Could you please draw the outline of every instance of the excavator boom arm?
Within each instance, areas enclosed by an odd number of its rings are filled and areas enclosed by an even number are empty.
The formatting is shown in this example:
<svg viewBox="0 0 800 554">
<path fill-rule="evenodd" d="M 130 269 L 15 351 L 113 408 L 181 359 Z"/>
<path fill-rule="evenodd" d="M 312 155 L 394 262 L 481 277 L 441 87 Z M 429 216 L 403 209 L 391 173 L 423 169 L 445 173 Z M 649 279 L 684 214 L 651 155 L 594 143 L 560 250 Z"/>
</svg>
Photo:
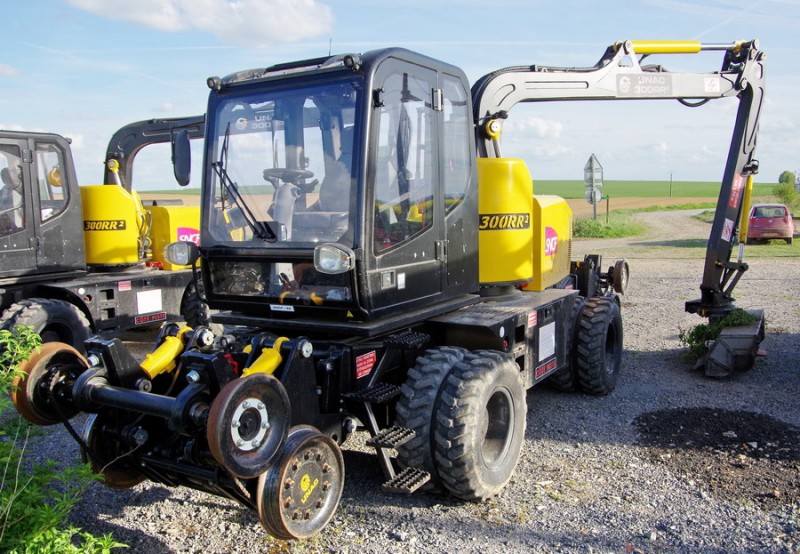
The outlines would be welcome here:
<svg viewBox="0 0 800 554">
<path fill-rule="evenodd" d="M 621 41 L 610 46 L 594 67 L 576 67 L 522 66 L 500 69 L 479 79 L 472 88 L 472 94 L 478 154 L 482 157 L 501 157 L 499 140 L 503 121 L 516 103 L 554 101 L 675 99 L 690 106 L 725 97 L 738 97 L 739 105 L 707 250 L 700 300 L 687 303 L 686 310 L 713 318 L 732 309 L 732 290 L 747 265 L 739 261 L 730 261 L 739 224 L 747 209 L 743 201 L 747 178 L 757 172 L 758 163 L 754 158 L 759 119 L 764 97 L 765 76 L 764 69 L 765 53 L 759 50 L 757 40 L 719 44 L 705 44 L 695 41 Z M 709 50 L 722 51 L 724 56 L 721 70 L 708 73 L 671 72 L 658 65 L 644 65 L 644 60 L 651 54 L 690 54 Z"/>
</svg>

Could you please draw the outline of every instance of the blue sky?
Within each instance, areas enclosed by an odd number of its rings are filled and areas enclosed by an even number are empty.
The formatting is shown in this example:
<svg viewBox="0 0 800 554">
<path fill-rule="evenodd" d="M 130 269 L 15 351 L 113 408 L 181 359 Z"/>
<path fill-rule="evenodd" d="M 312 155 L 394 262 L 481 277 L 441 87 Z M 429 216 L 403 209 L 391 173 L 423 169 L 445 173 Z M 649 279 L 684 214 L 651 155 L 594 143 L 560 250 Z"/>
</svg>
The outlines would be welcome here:
<svg viewBox="0 0 800 554">
<path fill-rule="evenodd" d="M 100 183 L 107 143 L 114 131 L 128 122 L 156 117 L 173 117 L 203 113 L 207 92 L 205 77 L 231 73 L 237 70 L 334 53 L 361 52 L 386 46 L 404 46 L 462 67 L 472 81 L 493 70 L 512 65 L 591 66 L 610 43 L 626 39 L 695 39 L 714 44 L 757 38 L 767 55 L 767 101 L 762 116 L 757 155 L 762 167 L 756 182 L 775 182 L 782 170 L 800 171 L 800 73 L 796 69 L 800 54 L 796 32 L 800 29 L 800 0 L 728 1 L 647 0 L 632 2 L 521 0 L 405 0 L 401 1 L 325 0 L 34 0 L 9 3 L 4 12 L 3 47 L 0 51 L 0 128 L 55 132 L 71 138 L 81 184 Z M 512 111 L 504 140 L 504 154 L 526 158 L 535 179 L 582 179 L 585 162 L 593 152 L 602 163 L 606 179 L 677 180 L 719 180 L 722 176 L 735 110 L 734 101 L 716 101 L 693 111 L 673 101 L 524 105 Z M 721 53 L 673 57 L 663 61 L 669 70 L 714 71 L 720 67 Z M 155 180 L 174 187 L 169 168 L 158 168 Z"/>
</svg>

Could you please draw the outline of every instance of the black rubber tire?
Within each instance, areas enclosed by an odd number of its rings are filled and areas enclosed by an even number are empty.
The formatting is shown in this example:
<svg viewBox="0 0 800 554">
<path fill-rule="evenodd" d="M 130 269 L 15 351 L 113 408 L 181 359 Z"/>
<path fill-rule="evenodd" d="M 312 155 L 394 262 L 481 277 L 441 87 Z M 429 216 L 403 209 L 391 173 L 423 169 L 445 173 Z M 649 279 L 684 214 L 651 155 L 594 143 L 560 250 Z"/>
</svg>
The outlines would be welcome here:
<svg viewBox="0 0 800 554">
<path fill-rule="evenodd" d="M 786 238 L 785 240 L 788 246 L 793 244 L 793 237 L 789 237 L 791 238 Z"/>
<path fill-rule="evenodd" d="M 222 325 L 211 323 L 211 316 L 212 312 L 205 300 L 205 292 L 202 280 L 198 279 L 196 289 L 194 280 L 189 283 L 184 292 L 181 302 L 180 312 L 189 327 L 196 328 L 199 326 L 204 326 L 210 329 L 217 334 L 221 334 L 223 330 Z"/>
<path fill-rule="evenodd" d="M 0 318 L 0 328 L 9 330 L 16 326 L 25 326 L 30 327 L 41 336 L 43 342 L 60 342 L 70 345 L 83 354 L 85 353 L 84 341 L 91 336 L 92 330 L 89 321 L 84 313 L 76 306 L 66 301 L 40 298 L 30 298 L 13 304 L 5 310 Z"/>
<path fill-rule="evenodd" d="M 612 297 L 595 297 L 588 300 L 581 312 L 578 324 L 577 341 L 575 345 L 576 366 L 579 385 L 584 392 L 596 395 L 605 395 L 614 390 L 620 372 L 623 340 L 623 333 L 621 313 L 617 302 Z"/>
<path fill-rule="evenodd" d="M 447 375 L 452 371 L 457 362 L 463 359 L 467 352 L 464 348 L 443 346 L 429 349 L 416 359 L 415 365 L 409 370 L 406 381 L 401 388 L 401 395 L 396 404 L 396 425 L 414 430 L 416 434 L 414 438 L 397 448 L 399 464 L 403 467 L 412 467 L 425 470 L 431 475 L 430 483 L 434 486 L 438 484 L 434 461 L 432 428 L 435 404 Z"/>
<path fill-rule="evenodd" d="M 586 303 L 586 299 L 577 295 L 568 320 L 566 333 L 567 341 L 567 346 L 568 366 L 560 369 L 555 372 L 548 378 L 547 382 L 555 389 L 564 392 L 573 392 L 579 390 L 579 385 L 577 373 L 577 364 L 575 352 L 575 347 L 577 340 L 578 323 L 582 310 Z"/>
<path fill-rule="evenodd" d="M 516 466 L 524 439 L 526 420 L 526 397 L 518 366 L 508 355 L 495 351 L 481 350 L 467 353 L 448 376 L 436 404 L 435 441 L 435 459 L 438 476 L 448 491 L 458 498 L 471 501 L 480 501 L 498 494 L 510 479 Z"/>
</svg>

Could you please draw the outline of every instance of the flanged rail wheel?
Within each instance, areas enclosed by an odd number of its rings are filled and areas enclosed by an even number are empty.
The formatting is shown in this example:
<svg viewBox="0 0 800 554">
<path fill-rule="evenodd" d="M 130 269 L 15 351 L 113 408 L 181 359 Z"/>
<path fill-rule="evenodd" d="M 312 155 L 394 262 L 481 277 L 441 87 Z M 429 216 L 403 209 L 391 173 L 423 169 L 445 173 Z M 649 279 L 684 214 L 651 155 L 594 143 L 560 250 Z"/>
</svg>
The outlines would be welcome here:
<svg viewBox="0 0 800 554">
<path fill-rule="evenodd" d="M 290 418 L 290 406 L 288 396 L 282 384 L 275 378 L 263 372 L 232 381 L 224 386 L 212 403 L 208 418 L 207 437 L 210 450 L 215 460 L 234 475 L 244 479 L 254 478 L 264 472 L 279 450 L 288 433 Z"/>
<path fill-rule="evenodd" d="M 341 451 L 334 441 L 311 426 L 297 426 L 292 429 L 275 462 L 266 472 L 259 477 L 257 489 L 257 506 L 259 518 L 263 526 L 273 537 L 284 540 L 309 538 L 319 533 L 332 518 L 338 506 L 344 483 L 344 463 Z"/>
<path fill-rule="evenodd" d="M 104 412 L 92 414 L 88 417 L 81 434 L 81 438 L 87 447 L 89 452 L 82 450 L 81 455 L 84 462 L 90 464 L 93 473 L 101 474 L 103 478 L 102 483 L 109 488 L 120 489 L 130 488 L 144 481 L 145 477 L 137 471 L 126 466 L 124 462 L 125 458 L 118 451 L 105 435 L 107 425 L 112 423 L 112 416 Z"/>
<path fill-rule="evenodd" d="M 71 393 L 70 386 L 78 376 L 90 366 L 87 360 L 72 346 L 59 342 L 50 342 L 43 344 L 31 353 L 29 359 L 19 365 L 20 374 L 12 382 L 11 398 L 17 411 L 27 420 L 38 425 L 52 425 L 72 417 L 78 413 L 72 405 L 71 399 L 64 396 Z M 60 402 L 56 407 L 53 401 Z"/>
</svg>

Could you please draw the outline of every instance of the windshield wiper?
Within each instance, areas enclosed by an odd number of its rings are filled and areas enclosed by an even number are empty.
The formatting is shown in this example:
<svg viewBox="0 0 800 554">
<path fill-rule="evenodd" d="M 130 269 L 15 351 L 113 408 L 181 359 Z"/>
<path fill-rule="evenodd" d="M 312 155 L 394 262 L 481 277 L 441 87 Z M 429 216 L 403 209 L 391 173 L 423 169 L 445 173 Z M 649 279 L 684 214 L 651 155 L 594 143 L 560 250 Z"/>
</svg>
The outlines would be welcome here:
<svg viewBox="0 0 800 554">
<path fill-rule="evenodd" d="M 269 242 L 277 241 L 277 237 L 266 223 L 258 220 L 250 209 L 238 190 L 238 186 L 230 177 L 226 169 L 228 150 L 228 144 L 230 132 L 230 121 L 227 126 L 220 154 L 219 160 L 212 163 L 212 167 L 220 181 L 226 192 L 232 197 L 235 204 L 241 211 L 246 222 L 253 232 L 255 236 L 262 240 Z"/>
</svg>

